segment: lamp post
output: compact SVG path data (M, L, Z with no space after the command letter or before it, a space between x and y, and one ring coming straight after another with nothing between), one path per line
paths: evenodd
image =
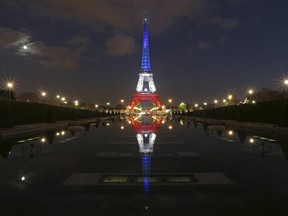
M248 89L248 91L247 92L249 97L248 98L248 102L251 103L252 101L252 95L254 94L254 90L252 89Z
M13 89L13 85L14 86L12 82L9 82L7 83L8 95L9 102L11 98L11 89Z
M286 114L287 112L286 113L287 105L287 97L288 83L288 78L285 78L283 82L283 83L285 90L285 94L284 98L285 96L284 101L285 99L284 106L284 117L287 122Z
M78 107L79 103L78 99L77 101L76 99L74 103L76 108Z
M77 119L78 118L78 114L77 109L79 105L79 101L77 100L74 101L75 109L75 118Z
M13 82L9 82L7 83L8 95L8 122L9 126L12 126L11 117L11 90L12 90L14 86Z
M214 108L216 108L218 103L218 100L216 98L214 101Z
M248 89L247 94L248 92L248 101L249 105L248 103L249 108L248 113L248 121L250 121L251 111L251 107L254 101L252 101L252 97L254 93L254 90L252 89Z
M42 112L42 116L44 122L45 120L45 107L44 106L45 98L47 95L48 94L44 91L41 92L42 102L41 106Z
M228 98L229 104L229 105L233 105L232 104L233 95L231 94L229 94L227 98Z
M45 102L45 98L47 94L44 90L42 93L41 91L41 97L42 95L43 104Z

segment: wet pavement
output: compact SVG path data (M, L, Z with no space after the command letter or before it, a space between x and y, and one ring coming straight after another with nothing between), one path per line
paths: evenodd
M288 215L288 162L285 154L288 143L265 137L241 131L237 133L231 130L205 131L202 124L188 124L168 120L163 124L161 119L161 125L138 125L132 122L133 127L126 121L108 121L102 122L98 125L91 125L88 131L79 131L72 136L69 131L53 131L54 137L49 139L45 136L40 134L10 143L0 143L2 158L0 158L0 201L1 215L82 215L215 215Z

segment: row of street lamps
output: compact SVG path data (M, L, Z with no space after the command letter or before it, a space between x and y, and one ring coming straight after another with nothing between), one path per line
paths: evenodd
M287 99L288 85L288 77L285 77L283 80L282 86L284 87L285 91L285 100ZM231 94L228 94L227 98L225 98L221 101L225 104L229 103L231 104L234 98L235 97ZM251 99L251 98L255 92L255 90L251 88L247 90L247 95L249 95ZM174 101L170 98L169 97L168 102L169 106L172 107L172 102ZM214 99L214 103L216 106L219 102L219 100L218 99ZM256 103L256 101L255 100L249 100L248 98L248 102L251 103ZM197 103L193 105L195 106L193 107L198 108L199 106L199 104ZM204 101L203 105L206 106L209 104L205 102ZM184 103L180 103L179 107L181 104L185 104Z
M8 88L8 94L9 102L10 104L11 96L11 92L15 86L13 82L12 81L8 81L6 85L7 90ZM285 98L287 97L288 85L288 79L286 76L283 81L282 87L283 85L285 89ZM233 98L234 98L232 94L229 94L229 95L221 101L224 103L231 102ZM57 99L62 101L65 105L66 104L68 103L65 97L58 95L56 97ZM250 95L250 97L255 93L254 89L248 89L247 92L248 95ZM42 90L41 95L44 102L44 98L47 96L47 92ZM173 99L169 98L168 101L169 106L172 106ZM76 107L79 106L79 101L75 99L74 104ZM124 99L120 99L120 102L123 106L124 104ZM220 102L216 99L214 101L215 106L216 105ZM110 102L108 102L107 101L106 106L110 106ZM28 49L28 47L27 46L23 46L23 49ZM196 104L193 106L197 107L200 105ZM98 108L98 104L97 105L96 103L95 108ZM255 101L249 101L252 103L254 102L255 104ZM207 106L207 103L204 103L204 105L206 104Z

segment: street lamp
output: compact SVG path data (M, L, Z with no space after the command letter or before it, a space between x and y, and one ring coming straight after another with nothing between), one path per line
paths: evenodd
M119 101L123 104L124 103L124 99L122 99Z
M9 125L9 127L11 123L12 125L11 120L11 90L12 90L14 86L13 82L7 82L8 96L8 113Z
M79 105L79 101L77 100L75 100L74 103L76 107Z
M245 102L252 103L256 101L252 100L252 97L254 93L254 90L252 89L248 89L247 92L248 93L247 100L249 100Z
M40 94L44 97L48 94L45 92L43 92Z
M11 95L11 90L12 90L14 86L13 82L8 82L7 85L8 92L8 96L9 102L11 98L10 99Z
M45 102L45 98L47 95L48 94L44 91L42 91L41 94L43 102L44 103Z
M287 121L286 116L286 112L287 114L286 110L287 102L287 97L288 83L288 78L285 78L283 82L283 84L285 88L285 92L284 105L284 115L285 113L284 117Z

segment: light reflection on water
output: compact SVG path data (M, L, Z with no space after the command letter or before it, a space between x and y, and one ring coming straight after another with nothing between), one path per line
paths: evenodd
M241 151L262 161L268 158L273 160L273 156L279 156L287 155L286 148L287 143L281 143L276 139L254 134L250 132L236 130L232 128L226 128L220 125L207 125L189 121L182 119L173 119L161 116L141 115L143 116L132 116L121 119L112 119L96 122L90 125L66 128L62 130L45 132L34 136L14 140L4 143L0 143L0 150L2 158L0 162L10 160L17 160L21 157L20 164L23 160L30 161L37 160L37 164L40 161L42 156L49 157L49 155L57 151L57 146L66 145L65 148L70 148L69 144L76 141L79 145L78 148L86 148L85 144L85 137L96 136L100 136L100 132L107 131L108 137L110 130L118 130L117 134L124 134L128 131L133 133L133 143L138 145L139 154L135 153L141 161L142 167L138 167L142 175L126 176L123 174L119 177L107 180L111 176L106 177L107 183L113 184L116 180L122 184L129 184L132 180L141 185L144 192L145 209L151 206L150 197L153 192L150 186L160 184L190 184L198 181L192 174L179 174L173 171L173 175L165 173L157 174L151 173L151 166L153 167L154 156L160 158L160 156L175 159L180 155L187 158L193 156L198 157L197 153L193 154L182 150L174 151L184 143L175 141L174 150L169 150L172 152L160 152L154 153L154 149L158 144L163 146L165 143L159 130L165 130L166 134L166 138L173 135L177 131L186 131L184 136L194 136L196 132L201 134L206 143L197 143L200 145L213 145L214 142L208 143L212 140L217 140L222 144L241 149ZM18 176L19 181L26 182L33 182L34 175L29 175L23 171ZM122 153L122 156L133 157L130 151L129 154ZM228 155L230 152L223 152Z
M49 145L69 142L74 139L81 139L81 137L87 135L91 126L95 128L101 127L109 129L113 125L117 124L121 130L130 130L131 126L135 134L139 147L140 154L153 153L153 147L157 136L157 132L161 126L169 130L173 131L173 126L196 129L203 128L203 135L212 137L223 140L223 142L228 142L242 144L245 151L250 151L251 153L258 154L262 157L271 155L288 154L285 152L286 148L282 142L275 140L277 139L254 134L248 131L242 131L217 125L209 125L195 122L187 121L184 119L174 119L161 116L143 115L126 117L119 119L111 119L102 121L98 121L90 125L80 126L71 126L71 127L56 131L48 131L24 138L0 142L0 153L3 159L11 158L22 155L28 158L33 158L38 155L42 154L49 151ZM21 145L22 150L20 153L19 151Z

